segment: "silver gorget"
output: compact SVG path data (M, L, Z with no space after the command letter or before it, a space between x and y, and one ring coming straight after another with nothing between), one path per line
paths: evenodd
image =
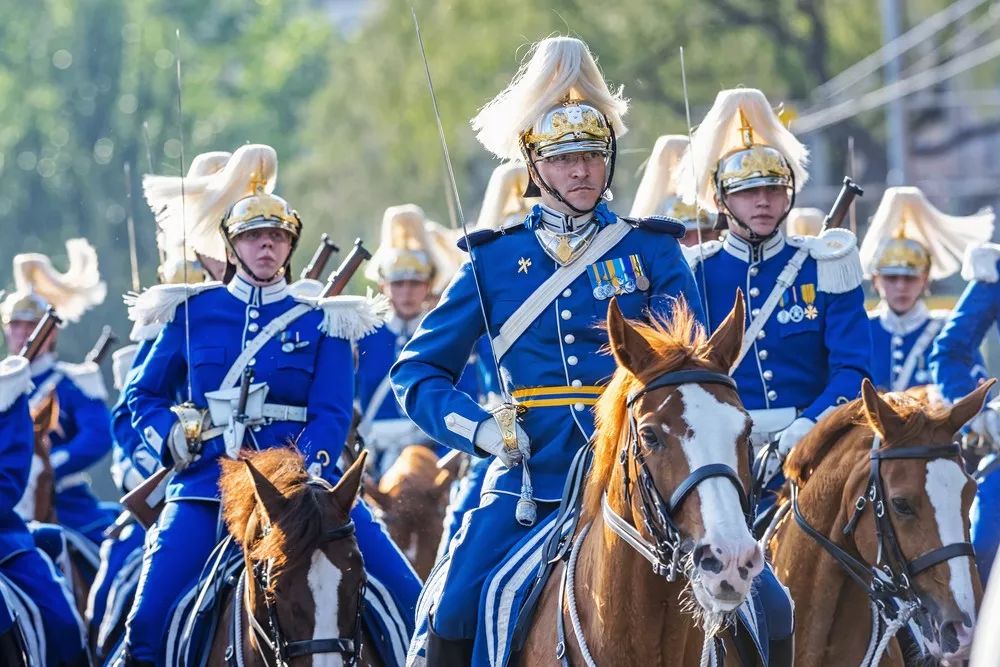
M541 223L535 230L536 237L547 254L563 267L570 264L578 258L587 248L596 236L599 226L594 218L590 215L580 218L574 218L556 213L542 206L543 212Z

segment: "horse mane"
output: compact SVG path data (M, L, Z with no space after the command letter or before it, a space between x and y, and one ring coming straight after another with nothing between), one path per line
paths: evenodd
M930 429L935 427L948 416L947 410L939 406L930 406L911 394L902 392L895 392L880 395L903 422L902 428L891 434L881 433L877 424L870 419L860 398L838 407L820 421L792 450L784 466L788 479L803 486L812 476L818 467L832 452L844 449L868 450L871 446L867 436L869 432L879 433L883 437L882 449L907 445ZM856 437L847 437L851 431L863 426L866 432ZM891 442L886 438L891 435Z
M617 501L622 501L622 488L611 488L610 481L617 463L622 438L627 437L629 414L626 397L633 391L641 388L645 382L627 369L619 366L595 406L596 435L594 460L585 492L583 516L588 520L600 511L602 494L606 492ZM683 299L678 299L674 306L672 319L654 317L648 322L630 320L629 325L646 340L655 354L655 361L642 373L645 379L683 368L699 368L720 370L709 358L710 348L705 330L697 321Z
M272 587L282 571L292 568L309 557L321 542L324 510L316 495L326 493L329 486L310 483L313 478L307 471L303 455L296 448L288 446L243 453L245 457L271 483L284 498L283 508L279 516L271 517L271 531L264 536L258 528L257 499L252 480L243 462L221 459L222 471L220 486L223 504L223 516L230 533L240 545L248 559L255 562L271 559L273 567Z

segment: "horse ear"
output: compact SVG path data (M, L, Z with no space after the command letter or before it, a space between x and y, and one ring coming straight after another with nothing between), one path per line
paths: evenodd
M261 473L255 467L249 459L242 459L254 490L254 494L257 500L258 507L262 510L268 522L272 524L281 513L285 504L285 499L278 489Z
M708 343L709 349L709 358L728 374L731 370L739 355L743 342L745 314L745 304L742 289L737 289L734 304L729 314L711 336Z
M948 415L947 423L952 432L956 432L981 411L988 393L996 382L994 377L981 384L969 394L955 402Z
M641 372L655 355L654 351L645 338L630 325L623 315L617 303L616 298L612 298L608 305L607 324L611 349L619 365L627 369L634 375L639 376Z
M887 433L899 430L906 423L895 412L887 402L883 400L869 379L865 378L862 383L862 395L865 412L872 428L880 434L883 438L887 438Z
M358 457L346 472L334 488L330 491L335 501L345 512L349 512L353 507L359 493L364 475L365 463L367 458L368 450L362 450Z

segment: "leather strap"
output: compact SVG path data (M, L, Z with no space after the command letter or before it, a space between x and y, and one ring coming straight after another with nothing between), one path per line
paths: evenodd
M730 370L731 374L736 370L750 349L756 342L757 336L766 324L784 292L794 281L801 269L808 254L808 248L801 247L789 260L777 278L776 283L758 314L751 322L745 332L740 352Z
M297 319L314 308L312 304L298 304L267 324L254 339L250 341L238 357L221 382L219 389L225 389L237 386L240 381L243 371L249 363L263 347L266 343Z
M903 391L908 388L910 380L917 364L930 344L941 330L944 323L943 319L939 320L931 319L926 325L922 333L915 342L909 353L899 374L891 387L891 391Z
M600 231L587 250L573 263L559 268L529 296L501 327L499 333L493 340L493 349L497 359L501 359L532 323L558 296L561 292L594 263L621 241L633 228L630 224L619 218L618 222L607 226Z

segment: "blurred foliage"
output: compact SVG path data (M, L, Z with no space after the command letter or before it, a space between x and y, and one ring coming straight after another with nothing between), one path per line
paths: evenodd
M324 230L345 249L356 235L375 245L384 207L412 200L437 220L449 222L444 165L408 2L380 0L357 29L339 31L330 14L344 0L43 0L39 2L0 1L0 226L6 242L0 245L0 267L8 267L14 252L48 252L61 267L64 239L83 234L98 247L110 298L61 342L66 358L80 358L106 321L123 337L128 329L117 295L130 288L125 213L135 215L142 282L146 287L156 279L153 219L141 198L141 173L178 174L182 147L186 161L205 150L231 150L248 141L273 144L281 159L278 189L300 212L307 226L296 266L301 267ZM612 6L574 0L483 2L479 0L417 0L416 5L467 220L474 220L493 162L475 141L467 120L509 81L531 42L553 33L577 35L590 44L610 82L623 85L632 102L616 178L617 210L626 211L641 167L657 135L686 131L678 47L684 46L693 122L697 122L720 88L742 85L764 88L772 102L799 100L804 106L817 85L879 47L881 40L877 5L870 0L655 0L619 0ZM854 135L869 173L884 178L879 113L830 128L830 144L839 146ZM948 4L947 0L918 0L910 24ZM179 123L176 69L178 50L182 63L183 123ZM132 200L128 200L122 165L132 164ZM843 165L843 154L831 150L830 162Z

